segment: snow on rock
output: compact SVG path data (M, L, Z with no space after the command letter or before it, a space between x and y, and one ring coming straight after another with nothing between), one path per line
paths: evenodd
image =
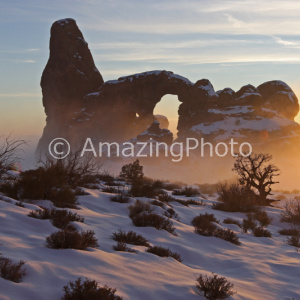
M224 139L228 138L237 136L234 134L240 130L263 131L263 130L270 131L274 131L279 130L283 127L292 125L295 123L288 119L276 116L272 118L258 118L254 121L246 119L242 117L228 117L221 121L214 122L209 124L202 123L198 125L193 126L190 131L200 132L203 134L212 134L225 129L226 131L226 138L223 136L219 139Z
M73 22L74 21L75 23L75 20L70 18L64 18L66 19L61 19L57 21L58 24L62 26L66 25L67 24L72 21Z
M225 88L222 90L220 90L216 92L218 95L222 94L223 93L231 95L234 95L235 93L235 91L233 89L229 88Z
M219 97L218 93L216 93L212 85L209 80L205 79L201 79L195 83L195 87L196 87L201 90L205 92L205 94L209 97Z
M209 109L208 112L211 113L227 115L236 114L246 114L254 111L252 106L233 106L222 110L220 109Z
M299 108L298 100L292 89L285 83L279 80L272 81L266 82L262 84L257 88L259 92L265 99L266 104L267 108L272 108L270 109L276 110L285 116L292 119L298 114Z
M119 81L129 80L131 83L134 79L138 79L144 77L153 76L157 76L161 75L163 76L167 76L168 79L174 79L184 83L188 85L193 85L193 83L191 81L184 77L173 73L174 72L169 71L156 70L152 71L148 71L131 75L127 76L120 77L118 80Z
M237 101L246 97L255 96L261 97L262 96L258 93L254 92L250 93L245 93L241 96L238 98L237 97Z

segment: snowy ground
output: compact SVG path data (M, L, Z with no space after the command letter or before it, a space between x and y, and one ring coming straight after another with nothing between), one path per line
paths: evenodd
M35 204L25 204L25 208L16 206L14 199L9 202L0 201L0 253L16 261L25 259L26 273L21 283L15 283L0 278L0 300L14 299L49 300L60 299L63 295L63 286L79 277L85 277L96 280L102 285L107 285L117 289L117 294L126 299L141 300L152 300L163 299L182 300L205 299L198 295L195 286L195 275L216 273L226 277L234 284L234 290L238 292L230 299L262 299L266 300L285 299L300 299L300 255L295 248L286 244L286 237L278 234L278 230L289 225L280 222L281 208L269 207L265 210L273 220L268 229L272 232L273 238L258 238L249 233L244 233L237 225L228 225L221 223L225 218L230 217L240 221L246 216L241 213L227 213L210 209L215 197L205 199L206 206L195 206L185 207L178 203L171 203L181 222L173 220L177 237L163 230L159 231L153 228L134 227L128 215L128 205L109 201L111 194L104 193L99 190L85 190L91 194L79 197L80 209L75 211L85 218L85 223L75 223L79 230L94 230L101 247L87 251L73 250L58 250L50 249L45 246L45 238L58 230L47 220L34 219L27 216L30 211L40 208ZM138 253L115 252L111 247L117 243L109 237L118 229L131 230L146 237L152 244L167 247L181 255L184 263L180 263L172 258L162 258L146 252L146 248L141 246L129 246L136 249ZM191 221L197 214L206 212L214 213L223 228L229 228L237 233L242 244L238 246L214 237L206 237L195 234ZM156 211L160 213L161 208L157 207ZM150 199L141 198L144 202Z

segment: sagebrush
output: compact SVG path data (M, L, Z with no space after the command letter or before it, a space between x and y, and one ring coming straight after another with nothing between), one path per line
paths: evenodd
M111 288L106 285L102 287L94 280L90 280L86 278L84 282L80 277L74 282L70 281L67 285L63 287L64 295L62 300L101 300L122 300L122 297L116 295L116 289Z

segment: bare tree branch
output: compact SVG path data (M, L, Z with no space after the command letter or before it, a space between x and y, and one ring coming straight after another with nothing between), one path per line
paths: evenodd
M2 138L3 140L0 144L0 173L12 167L12 165L20 160L20 152L24 150L20 148L28 143L25 140L16 138L12 136L11 132L8 136L4 137L0 137L0 141Z
M258 191L260 198L261 204L265 204L267 201L267 196L271 194L272 189L271 188L272 185L279 182L274 181L273 178L280 175L279 169L274 165L269 163L272 159L272 155L263 153L257 154L253 153L248 156L243 156L239 154L236 159L233 170L239 175L239 182L243 185L245 185L250 188L254 188Z

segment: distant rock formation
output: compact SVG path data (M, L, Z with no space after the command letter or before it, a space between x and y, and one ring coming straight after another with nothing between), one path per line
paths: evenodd
M139 142L145 142L151 139L156 142L163 142L167 144L171 144L173 141L173 136L172 132L167 129L161 129L159 123L156 119L150 126L147 130L137 136L136 140Z
M169 121L167 117L162 115L154 115L155 119L159 122L159 127L162 129L169 129Z
M292 90L286 83L277 80L264 83L256 87L249 85L244 86L236 92L229 88L216 92L208 79L200 79L195 84L186 78L169 71L153 71L136 74L104 82L101 75L95 66L90 50L74 20L66 19L55 22L51 28L50 51L50 57L42 76L41 84L43 95L43 103L47 117L47 124L37 150L38 152L47 149L49 142L56 137L64 137L72 143L79 142L88 137L101 141L113 141L118 142L127 141L140 135L150 126L158 127L157 123L153 123L156 119L153 113L156 105L164 95L169 94L177 95L180 102L178 126L178 140L186 137L207 138L214 141L225 140L232 137L260 142L293 134L300 136L300 125L294 121L294 117L299 113L298 99Z

